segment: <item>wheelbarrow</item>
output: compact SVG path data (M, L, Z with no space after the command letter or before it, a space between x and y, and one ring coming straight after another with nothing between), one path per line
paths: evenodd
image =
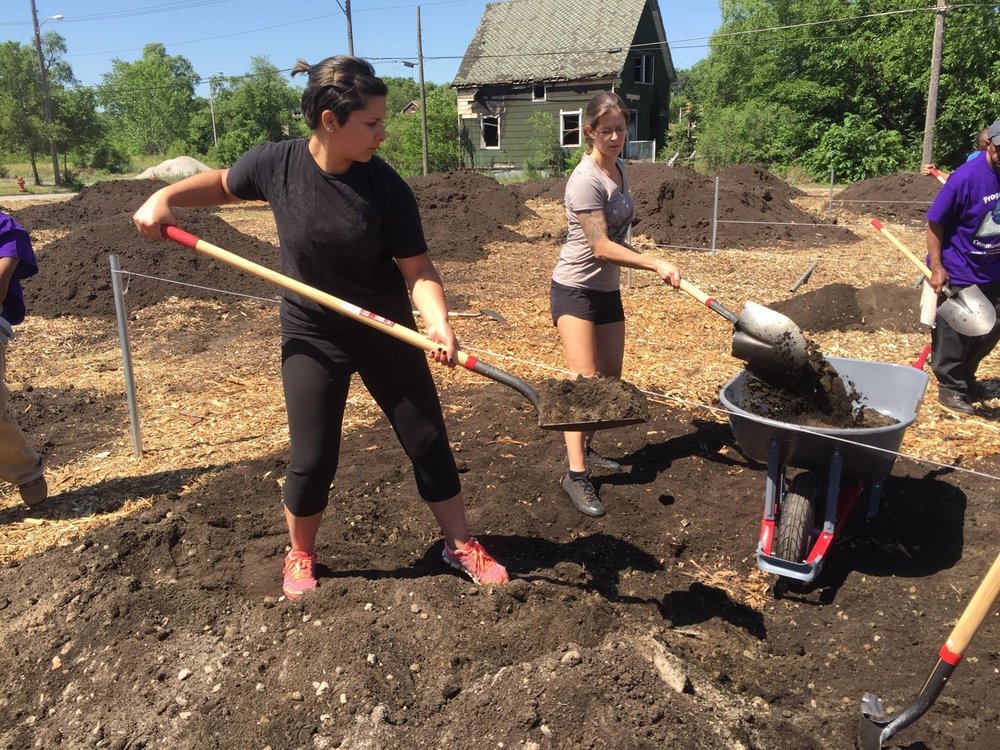
M747 371L741 372L722 387L719 398L727 413L736 442L745 455L768 466L763 515L756 555L759 568L782 578L807 584L816 581L833 541L863 495L867 499L866 518L875 517L883 485L891 471L906 428L914 422L928 382L928 374L914 367L857 359L826 357L831 366L861 394L861 404L899 421L893 425L865 428L839 428L807 427L770 419L742 408L748 401ZM788 468L804 469L789 480L785 478Z

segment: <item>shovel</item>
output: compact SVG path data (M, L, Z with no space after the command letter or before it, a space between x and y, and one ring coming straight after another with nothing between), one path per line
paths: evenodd
M166 238L259 277L355 320L428 352L440 352L441 346L418 332L400 325L377 314L359 307L220 248L174 226L162 225L161 230ZM568 423L546 422L540 408L539 394L531 385L513 375L482 361L470 354L460 350L456 354L457 364L516 390L528 399L539 414L539 427L543 429L565 431L587 431L614 428L647 421L639 417Z
M920 692L910 705L894 717L887 716L884 712L882 702L877 695L867 692L863 694L858 745L862 750L877 750L894 735L919 719L934 703L962 658L966 648L1000 595L1000 554L994 562L939 652L939 660Z
M682 279L680 283L681 290L734 324L732 355L747 362L751 369L766 372L788 373L797 371L808 362L808 348L806 340L798 326L787 316L751 301L747 302L738 316L694 285Z
M941 291L948 298L937 307L937 315L958 333L967 336L982 336L988 334L997 323L996 309L978 286L971 286L955 291L946 283ZM931 272L927 265L884 227L882 223L876 219L872 219L871 224L884 235L908 258L919 268L927 279L931 278Z

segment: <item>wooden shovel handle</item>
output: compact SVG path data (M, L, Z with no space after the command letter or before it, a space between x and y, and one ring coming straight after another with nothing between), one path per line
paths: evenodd
M721 315L733 323L736 323L738 316L729 310L720 303L699 288L682 278L678 287L684 292L699 302L715 312Z
M966 648L986 617L992 609L1000 593L1000 553L998 555L956 624L939 655L942 660L953 665L960 661Z
M380 331L429 352L442 351L442 346L418 332L306 284L248 260L210 243L174 226L163 225L162 230L164 237L261 278ZM455 354L459 364L472 370L478 360L474 357L460 350Z
M930 174L938 180L941 184L945 184L947 180L936 168L932 167L929 170Z
M906 247L902 242L886 229L882 223L876 219L872 219L871 224L886 237L908 258L920 269L927 279L930 279L932 274L925 262Z

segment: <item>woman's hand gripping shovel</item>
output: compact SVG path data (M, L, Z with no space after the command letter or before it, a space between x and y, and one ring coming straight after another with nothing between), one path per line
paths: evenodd
M426 351L435 352L441 349L440 345L421 334L376 314L220 248L174 226L163 225L161 229L164 237L268 281L355 320ZM515 390L527 398L539 414L539 427L543 429L566 431L583 431L607 429L645 422L645 418L602 419L584 422L564 423L547 422L541 411L538 392L526 382L459 349L456 356L457 362L465 368L494 380Z
M982 336L988 334L997 323L996 309L978 286L971 286L955 291L946 283L940 291L947 297L937 308L937 315L958 333L968 336ZM920 269L927 279L931 278L931 272L927 265L890 232L884 226L878 219L872 219L871 224Z
M751 370L778 378L799 372L808 362L808 344L799 327L787 316L751 301L747 302L738 316L694 285L682 279L680 283L681 290L734 324L732 347L733 356L746 362Z

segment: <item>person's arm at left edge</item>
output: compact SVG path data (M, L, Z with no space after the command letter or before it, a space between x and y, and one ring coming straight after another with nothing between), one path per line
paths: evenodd
M425 322L427 338L442 345L441 350L429 354L437 362L454 365L458 346L456 337L449 322L442 281L427 252L415 256L395 259L411 293L413 302Z
M0 257L0 307L6 298L9 288L10 283L14 275L15 270L20 260L16 257Z

